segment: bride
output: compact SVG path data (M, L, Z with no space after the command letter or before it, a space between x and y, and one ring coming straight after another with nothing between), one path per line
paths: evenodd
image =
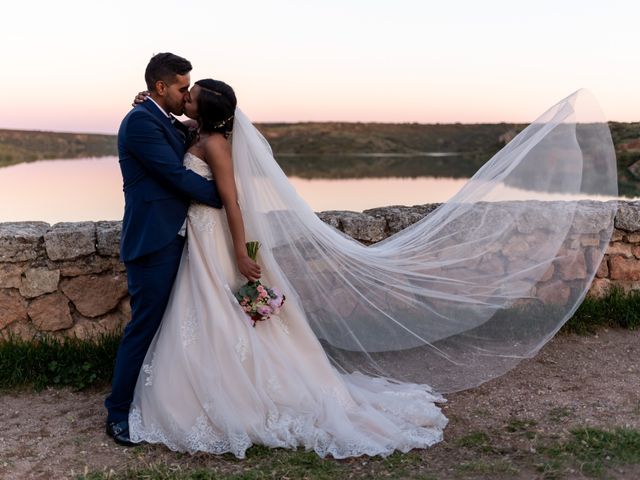
M616 202L584 200L616 195L615 158L608 130L590 96L581 90L554 106L497 154L451 200L419 222L377 244L366 247L321 221L296 193L273 158L269 145L237 107L233 89L221 81L206 79L195 83L184 113L198 122L198 134L184 158L185 166L208 179L214 178L225 207L223 211L193 202L187 216L187 239L173 290L160 327L148 351L137 382L129 417L131 441L162 443L174 451L230 453L241 459L252 444L289 448L300 447L337 458L403 452L440 442L447 421L437 404L446 401L439 393L472 387L507 371L523 358L533 356L576 310L595 274L612 231ZM244 282L257 279L284 292L288 299L278 314L254 326L233 295ZM260 266L248 257L245 246L247 240L261 241ZM583 254L581 275L566 274L578 254Z

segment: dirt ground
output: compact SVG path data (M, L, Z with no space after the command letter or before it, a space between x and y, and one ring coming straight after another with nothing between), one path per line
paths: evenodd
M590 336L558 334L535 358L526 361L504 376L474 389L449 395L443 411L450 420L442 443L412 455L411 475L425 474L425 478L588 478L575 466L566 466L552 474L544 473L537 450L542 442L560 441L569 437L571 428L588 426L610 430L617 427L640 429L640 331L603 329ZM109 472L160 464L182 469L209 468L220 473L242 473L250 464L230 458L199 454L194 456L173 453L162 446L146 445L130 449L117 446L104 433L105 412L102 404L107 389L85 392L51 389L41 392L13 392L0 395L0 479L67 479L86 472ZM640 465L624 465L606 470L609 478L640 479ZM353 471L363 470L353 478L377 478L375 470L366 475L367 459L352 459Z

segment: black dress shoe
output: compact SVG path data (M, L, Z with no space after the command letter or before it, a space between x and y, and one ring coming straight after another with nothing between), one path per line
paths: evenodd
M107 421L106 426L106 432L109 436L113 438L116 443L123 446L135 446L140 444L135 443L130 440L129 431L129 427L128 422L129 421L125 420L120 422L111 422Z

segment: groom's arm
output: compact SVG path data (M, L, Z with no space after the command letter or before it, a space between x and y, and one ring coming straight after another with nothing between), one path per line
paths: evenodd
M125 132L126 136L125 145L132 155L139 160L152 177L167 187L176 191L185 196L205 204L218 208L222 208L222 202L214 182L207 180L194 172L185 168L175 152L168 143L162 128L150 120L144 112L135 112L129 117Z

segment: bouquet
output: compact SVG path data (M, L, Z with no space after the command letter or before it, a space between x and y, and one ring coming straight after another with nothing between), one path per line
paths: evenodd
M241 287L235 294L236 298L245 312L251 318L254 328L257 321L263 321L269 319L272 314L277 314L284 302L286 297L275 287L267 287L261 284L259 280L254 282L250 281ZM246 244L249 257L254 261L256 261L258 251L260 247L260 243L256 241L251 241Z

